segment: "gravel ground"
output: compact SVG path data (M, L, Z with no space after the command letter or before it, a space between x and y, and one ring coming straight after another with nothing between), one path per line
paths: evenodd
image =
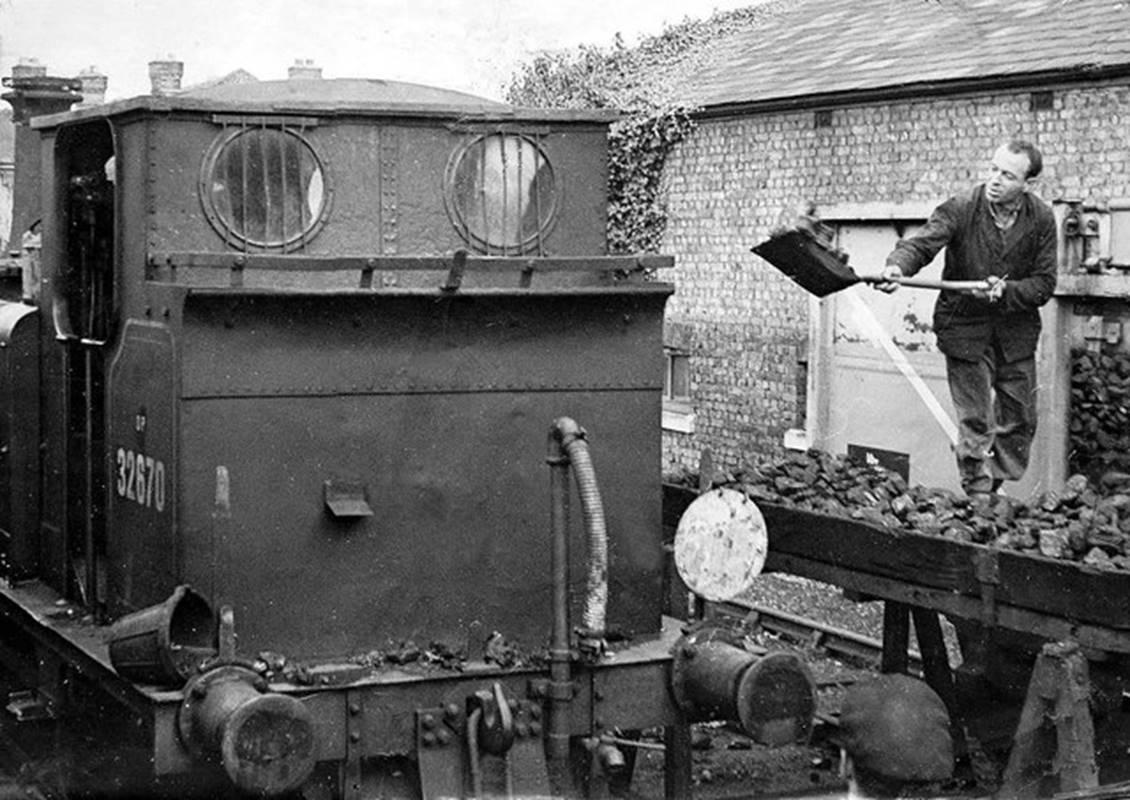
M880 601L856 602L845 599L839 588L801 577L778 573L765 573L756 579L753 586L742 598L747 601L776 610L808 618L826 625L881 640L883 617L883 605Z
M882 637L884 605L881 601L855 601L847 599L839 588L805 578L781 573L767 573L758 577L753 586L742 598L746 601L775 610L786 612L879 641ZM951 667L957 667L961 662L960 650L952 627L943 616L941 624ZM911 647L915 647L912 622Z

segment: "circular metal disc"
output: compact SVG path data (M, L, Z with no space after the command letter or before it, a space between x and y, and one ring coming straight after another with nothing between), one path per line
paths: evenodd
M680 577L695 594L712 601L725 601L733 598L749 588L764 566L768 545L768 537L763 516L753 501L740 492L730 489L718 488L701 495L688 506L677 527L674 546L675 563Z

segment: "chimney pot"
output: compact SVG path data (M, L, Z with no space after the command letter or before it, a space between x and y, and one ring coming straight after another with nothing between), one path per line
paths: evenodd
M47 70L46 66L41 64L36 58L21 58L17 64L12 67L12 77L19 79L24 78L43 77L47 75Z
M175 60L171 54L166 59L150 61L148 66L151 83L151 94L156 95L168 95L180 91L184 68L183 62Z
M95 66L91 66L78 74L77 79L81 84L83 99L78 107L89 107L103 104L108 83L107 76L99 72Z
M322 78L322 68L316 65L314 59L295 59L294 63L288 70L288 79L293 80L317 80Z

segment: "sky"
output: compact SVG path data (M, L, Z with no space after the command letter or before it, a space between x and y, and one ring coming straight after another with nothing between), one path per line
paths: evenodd
M0 0L0 75L9 76L13 65L34 58L52 75L70 77L92 67L109 77L107 100L149 93L148 62L170 58L184 62L183 85L188 86L243 68L261 80L282 79L296 59L309 59L322 68L324 78L365 77L421 83L501 99L502 87L517 65L537 50L571 48L584 44L610 46L618 32L629 45L686 19L757 4L756 0L491 0L91 0Z

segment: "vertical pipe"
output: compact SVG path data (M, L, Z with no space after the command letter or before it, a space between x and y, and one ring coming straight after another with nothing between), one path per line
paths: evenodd
M567 769L569 750L569 705L571 693L571 659L568 608L568 565L569 561L568 528L569 509L568 505L569 461L561 445L557 424L551 428L548 439L547 462L550 466L552 608L553 619L550 652L550 712L547 733L547 756L554 789L559 789Z
M86 345L83 351L84 379L84 428L85 444L83 456L84 460L84 494L85 516L84 534L86 601L86 606L95 617L96 622L102 622L98 601L95 532L95 485L93 460L95 456L94 436L93 369L93 351Z

